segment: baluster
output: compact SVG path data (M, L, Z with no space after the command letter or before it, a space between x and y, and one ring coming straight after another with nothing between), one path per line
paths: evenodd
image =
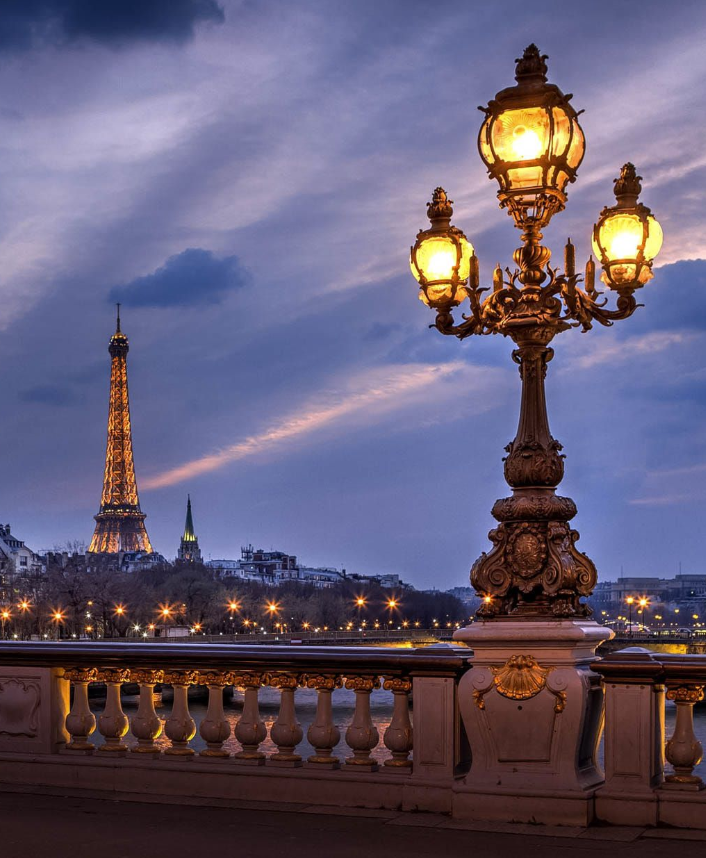
M296 747L303 739L303 730L296 717L295 700L295 691L299 683L297 675L279 674L270 676L269 685L281 689L279 716L269 732L272 740L278 747L277 753L270 756L267 763L284 767L297 767L302 765L302 756L296 753Z
M99 670L97 680L106 682L107 690L106 705L98 720L98 728L105 741L103 745L98 748L98 752L123 755L127 753L129 748L122 740L129 728L129 721L122 709L120 694L121 685L130 679L130 671L120 668Z
M137 713L131 720L131 732L138 739L137 744L131 747L131 753L156 755L160 754L160 749L154 742L161 734L163 729L162 722L156 712L154 702L154 685L164 680L164 670L132 670L131 675L132 681L139 683L139 701Z
M72 669L64 671L64 678L72 683L74 692L72 707L65 721L65 726L72 740L66 745L66 749L75 752L92 753L95 747L93 743L88 741L88 737L92 734L96 726L96 719L90 709L88 698L88 684L96 680L97 671L94 667L89 669Z
M264 674L244 674L236 676L234 684L244 688L244 699L243 712L235 728L235 736L242 746L242 750L234 755L235 761L240 764L263 765L266 758L265 754L259 751L259 746L268 734L264 723L260 717L258 699L259 686L266 683L268 677Z
M165 673L164 682L171 685L173 689L173 703L172 710L164 725L165 734L171 741L171 745L163 752L167 755L190 757L194 756L194 751L188 744L196 733L196 725L189 712L188 701L188 687L196 682L197 676L196 671L176 671Z
M308 741L315 748L315 754L309 757L307 762L320 768L339 769L340 761L332 752L340 740L340 731L333 721L332 708L332 693L335 688L340 688L342 684L340 676L326 675L312 675L304 677L306 687L317 689L317 707L314 721L310 726L307 732Z
M674 768L674 773L667 775L663 786L674 789L701 790L704 786L702 779L693 773L693 769L700 763L703 757L703 749L694 732L693 713L694 705L704 699L704 685L683 685L667 688L667 699L676 701L676 720L673 735L666 744L666 758Z
M356 766L365 771L376 771L379 767L369 752L376 747L379 741L379 733L372 721L370 710L370 696L373 689L380 687L379 677L365 676L345 677L345 688L355 692L355 710L353 719L346 732L345 739L347 744L353 752L353 756L346 758L345 764Z
M413 731L409 715L409 696L412 686L411 679L391 678L385 680L383 688L393 692L394 698L393 716L390 724L384 734L384 744L392 753L391 758L385 759L384 766L401 768L410 771L413 763L409 758L409 754L413 746Z
M223 744L231 734L231 726L225 715L223 700L225 686L233 684L233 678L230 672L198 672L198 684L207 685L209 696L207 713L199 728L200 735L206 742L207 748L200 752L200 756L214 758L230 757L230 753L223 748Z

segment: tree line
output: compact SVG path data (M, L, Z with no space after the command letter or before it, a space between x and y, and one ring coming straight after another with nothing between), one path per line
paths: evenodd
M3 638L133 637L163 631L165 626L184 626L203 634L285 630L292 632L308 629L447 627L468 621L468 611L461 601L448 593L419 591L407 588L387 589L375 583L346 580L321 590L308 583L288 582L275 586L220 575L202 563L167 563L148 570L126 573L115 569L110 563L87 566L82 555L64 556L63 562L50 561L44 574L31 579L17 575L7 582L0 610Z

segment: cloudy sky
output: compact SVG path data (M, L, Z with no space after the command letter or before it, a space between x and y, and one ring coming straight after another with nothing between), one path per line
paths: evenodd
M466 585L470 563L487 545L491 503L505 492L500 458L518 419L519 379L508 341L492 337L458 342L427 329L432 314L418 301L406 258L433 188L442 183L456 202L455 221L473 241L486 280L498 260L508 265L518 237L496 200L475 148L480 105L513 81L514 59L531 40L549 55L550 80L573 94L587 138L587 153L566 210L545 233L558 258L569 234L582 261L589 251L590 230L622 163L633 159L644 179L643 198L662 221L666 239L655 278L641 294L646 308L613 328L563 334L550 369L548 394L553 434L566 446L567 472L561 491L577 500L580 547L595 559L601 577L706 572L702 537L706 512L706 68L704 3L614 0L580 4L406 0L5 0L0 8L0 355L2 469L0 515L35 550L91 536L101 488L114 301L123 301L123 328L130 340L129 372L138 485L152 543L168 557L176 554L189 491L204 556L234 558L245 543L297 553L305 562L367 573L396 572L419 587Z

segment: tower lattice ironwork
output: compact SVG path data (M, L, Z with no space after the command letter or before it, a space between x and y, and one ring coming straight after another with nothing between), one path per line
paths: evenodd
M146 517L140 508L134 466L127 375L127 356L129 345L127 337L120 330L120 305L118 305L116 333L110 338L111 371L106 459L100 511L95 517L96 526L89 548L89 553L102 554L116 554L121 551L140 551L149 553L153 551L144 523Z

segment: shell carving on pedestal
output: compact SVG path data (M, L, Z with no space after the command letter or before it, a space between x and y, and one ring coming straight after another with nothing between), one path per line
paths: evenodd
M546 684L546 678L553 668L542 668L532 656L524 655L513 655L502 668L491 668L494 676L493 683L498 693L510 699L517 700L524 700L534 697L542 691Z

